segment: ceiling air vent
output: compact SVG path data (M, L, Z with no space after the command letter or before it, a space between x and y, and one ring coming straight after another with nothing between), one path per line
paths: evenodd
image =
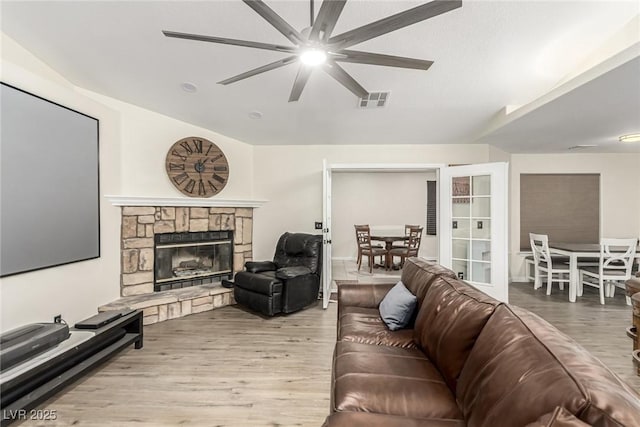
M389 99L390 92L371 92L368 97L359 99L359 108L377 108L384 107Z

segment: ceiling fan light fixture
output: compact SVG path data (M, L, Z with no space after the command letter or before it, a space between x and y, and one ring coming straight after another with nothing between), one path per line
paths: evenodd
M323 65L321 69L359 98L367 97L370 93L337 63L342 62L393 67L426 71L432 65L433 61L383 54L350 50L350 47L451 11L462 6L463 0L433 0L339 34L333 34L338 20L348 0L323 0L318 13L314 13L314 0L310 0L310 26L298 31L266 4L264 0L242 0L245 4L251 8L276 30L290 41L294 46L276 44L162 30L166 37L274 51L289 54L289 56L218 82L218 84L226 85L297 62L298 72L289 96L288 102L297 102L314 68Z
M636 142L640 142L640 133L635 133L633 134L629 134L620 136L619 139L620 142L629 143Z
M300 54L300 59L303 64L311 66L315 66L320 65L326 62L327 58L326 52L320 49L312 48L313 49L308 49L304 51Z

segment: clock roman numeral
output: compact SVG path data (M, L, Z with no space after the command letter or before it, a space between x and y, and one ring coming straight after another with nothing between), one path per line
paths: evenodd
M212 178L220 183L224 183L225 182L225 178L215 173L214 173L212 177Z
M185 170L185 166L184 164L170 163L169 167L171 171L176 170Z
M189 178L188 174L185 172L183 172L183 173L174 177L173 180L179 185L181 184Z
M202 153L203 151L203 141L198 139L194 139L193 142L194 142L195 150L196 153Z
M205 155L208 155L212 148L213 148L213 144L210 144L207 151Z
M190 179L188 183L185 185L184 190L190 193L193 193L195 186L196 181L194 179Z
M214 166L214 171L217 172L227 172L228 170L227 166Z
M187 153L187 155L191 155L193 152L193 151L188 142L189 141L184 141L179 144L184 148Z
M206 189L204 184L202 180L199 180L198 187L198 194L202 196L206 195Z
M211 159L211 162L214 162L218 160L223 157L223 154L219 154L219 155Z
M214 193L218 191L217 187L210 181L207 181L207 182L209 186L212 190Z
M186 161L187 159L187 157L180 154L177 150L173 149L171 153L173 155L180 158L182 161Z

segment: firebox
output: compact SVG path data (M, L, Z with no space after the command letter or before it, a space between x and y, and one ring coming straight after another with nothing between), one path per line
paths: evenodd
M233 231L208 231L204 232L178 233L155 234L154 292L163 291L211 283L224 279L231 279L233 275Z

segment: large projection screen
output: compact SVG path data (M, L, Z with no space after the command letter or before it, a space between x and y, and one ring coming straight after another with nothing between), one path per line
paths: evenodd
M99 217L98 120L89 116L54 103L6 84L2 82L0 99L0 277L96 258L100 256Z

